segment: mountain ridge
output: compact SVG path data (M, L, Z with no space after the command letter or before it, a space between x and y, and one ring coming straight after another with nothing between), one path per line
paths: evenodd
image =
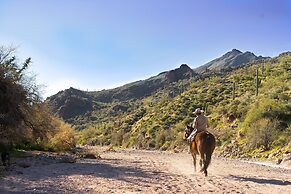
M88 92L76 89L71 87L52 96L48 97L46 101L51 105L52 111L56 113L66 121L74 117L85 113L94 110L98 110L100 103L111 103L115 101L119 101L121 102L134 99L141 99L154 94L156 91L168 86L169 84L193 77L197 74L186 64L182 64L179 68L161 73L156 76L153 76L145 80L140 80L135 82L129 83L119 87L107 90L96 91L92 91Z
M122 86L111 89L98 91L90 91L88 92L76 89L71 87L67 89L47 98L47 102L51 105L53 111L58 115L67 121L79 115L85 114L86 112L95 111L99 109L103 106L102 103L123 102L130 100L138 100L153 95L157 92L162 90L184 80L195 79L200 79L204 72L198 69L208 69L208 71L219 70L230 67L237 67L251 61L264 58L260 56L258 57L250 52L242 52L236 49L234 49L226 53L222 56L213 60L206 64L195 69L191 69L186 63L177 68L172 70L162 72L157 75L144 80L141 80L129 83ZM178 94L173 88L169 95L176 95ZM183 83L180 88L186 87L187 83ZM176 85L176 89L180 89Z
M244 52L240 52L242 51L236 49L232 49L232 50L217 58L205 64L194 69L194 71L198 73L202 73L206 71L213 70L219 70L230 67L236 67L247 63L250 62L258 60L268 59L269 57L256 56L255 54L249 51Z

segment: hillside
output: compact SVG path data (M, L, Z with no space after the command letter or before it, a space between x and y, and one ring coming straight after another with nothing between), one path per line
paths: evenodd
M252 156L273 158L290 150L291 131L290 127L291 109L290 99L291 93L291 69L291 52L280 54L278 57L255 61L233 67L227 71L211 71L200 74L195 74L184 65L175 70L162 73L147 80L135 82L112 90L106 90L99 92L86 92L70 89L59 93L49 99L52 103L56 99L66 102L57 109L58 112L67 104L74 102L75 107L88 107L87 113L79 114L82 110L73 117L69 117L67 121L74 125L80 132L80 142L95 145L113 145L117 146L167 150L176 149L185 149L183 138L183 132L185 125L191 123L194 117L192 112L198 107L203 108L210 120L211 130L217 136L217 145L221 147L221 155L236 157L248 157ZM132 92L148 83L156 83L155 87L148 87L149 92L142 95ZM255 96L256 90L255 78L257 67L259 75L259 95ZM186 74L174 79L169 79L171 73L186 72L182 70L187 68ZM60 97L68 93L70 97ZM89 106L81 106L82 103ZM80 100L70 100L76 98ZM79 92L83 94L78 96Z
M158 91L170 86L172 84L183 80L192 78L196 75L192 69L185 64L182 64L179 68L169 71L164 72L145 80L142 80L127 84L123 86L112 89L92 92L87 92L79 90L72 88L62 91L48 98L47 101L51 104L53 111L64 119L68 121L68 120L80 115L81 116L86 113L93 111L97 111L107 106L108 104L116 102L124 102L134 100L139 100L149 96L154 95ZM125 111L129 108L125 105L120 105L113 107L113 110L117 111L121 109Z
M48 98L47 100L51 105L54 112L67 121L70 121L76 117L81 116L86 113L99 110L110 103L117 102L123 102L135 100L140 100L149 96L155 95L158 91L167 90L172 96L177 94L177 90L181 91L189 85L189 79L193 79L195 80L212 75L214 70L217 72L224 71L228 68L235 68L240 65L242 65L250 61L265 59L264 57L258 57L250 52L243 53L239 50L233 49L222 56L198 68L193 70L185 64L182 64L179 68L172 70L163 72L146 80L142 80L127 84L123 86L107 90L87 92L71 88L60 92ZM183 85L178 88L172 86L183 80ZM208 71L201 73L203 69L208 69ZM128 108L123 107L124 110Z

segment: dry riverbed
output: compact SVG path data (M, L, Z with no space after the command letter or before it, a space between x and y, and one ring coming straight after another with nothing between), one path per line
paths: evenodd
M191 155L184 153L176 153L153 151L122 149L108 150L99 147L95 148L99 151L101 158L97 159L77 159L75 163L65 163L58 157L49 157L46 159L35 157L28 157L21 159L12 158L13 162L12 166L8 171L4 171L2 165L0 171L2 174L0 178L0 193L164 193L257 193L278 193L282 194L287 193L291 193L291 168L287 166L284 167L272 166L231 159L220 158L214 157L208 171L209 176L207 177L200 173L194 173Z

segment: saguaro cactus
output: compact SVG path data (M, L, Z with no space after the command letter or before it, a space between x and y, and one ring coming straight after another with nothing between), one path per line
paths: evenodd
M235 98L235 91L236 89L235 82L233 82L232 91L232 95L234 101Z
M256 80L255 78L256 82L255 80L256 84L256 96L258 96L259 90L260 80L258 76L259 73L258 68L257 66L256 73Z

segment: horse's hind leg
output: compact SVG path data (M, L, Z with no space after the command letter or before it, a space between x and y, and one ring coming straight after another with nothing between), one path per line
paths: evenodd
M194 174L196 171L196 154L194 153L192 153L193 160L194 170Z
M200 159L199 163L201 168L200 171L201 172L203 172L205 169L205 165L204 167L205 161L205 154L204 153L200 153Z
M201 170L202 168L203 162L201 158L200 157L199 163Z
M205 154L205 157L203 161L203 168L205 176L207 176L207 170L208 166L207 161L207 154Z
M200 164L201 165L202 163L203 167L202 166L200 172L204 172L205 176L207 176L208 172L207 174L207 169L210 163L211 157L211 153L209 154L205 154L201 155Z

